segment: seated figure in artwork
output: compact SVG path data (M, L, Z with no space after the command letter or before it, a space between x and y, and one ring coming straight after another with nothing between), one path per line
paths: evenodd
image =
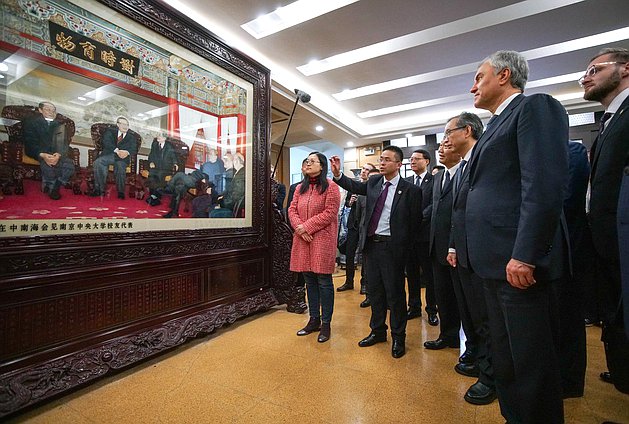
M57 114L55 105L50 102L44 101L38 104L38 114L26 119L23 124L24 144L25 154L30 157L39 161L42 178L42 189L53 200L61 199L60 188L68 184L75 171L74 163L68 155L68 147L65 141L65 131L64 124L56 120Z
M218 153L216 148L210 148L208 151L207 161L201 165L201 171L207 175L209 179L208 181L214 184L217 188L219 192L222 190L222 181L223 175L225 171L225 165L222 159L218 157Z
M172 175L174 171L178 171L177 158L174 147L170 141L168 141L165 133L161 132L152 142L151 149L148 158L149 165L147 182L147 186L149 190L149 194L155 194L156 190L160 188L164 188L166 184L166 177Z

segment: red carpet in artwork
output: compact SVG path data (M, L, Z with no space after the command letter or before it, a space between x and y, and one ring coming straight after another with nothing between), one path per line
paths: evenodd
M0 219L4 220L45 219L122 219L161 218L169 211L170 196L163 196L161 205L155 206L149 206L144 199L140 200L133 198L118 199L115 187L109 185L105 197L90 197L84 194L74 195L71 189L62 188L60 192L62 197L55 201L41 191L41 181L24 180L25 195L0 195ZM180 217L189 218L192 214L191 210L186 212L184 203L182 200L179 212Z

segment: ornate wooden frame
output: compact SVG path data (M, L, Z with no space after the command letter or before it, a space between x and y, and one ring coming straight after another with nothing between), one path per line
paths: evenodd
M130 366L246 316L286 302L291 312L303 312L305 308L303 288L296 287L286 262L286 248L290 249L291 233L277 213L271 211L269 168L270 102L270 71L233 49L191 20L156 0L98 0L104 5L253 84L254 90L253 135L253 181L252 223L251 227L163 231L0 238L0 419L89 383L107 374ZM281 254L273 253L273 248L283 248ZM273 268L279 277L271 277Z

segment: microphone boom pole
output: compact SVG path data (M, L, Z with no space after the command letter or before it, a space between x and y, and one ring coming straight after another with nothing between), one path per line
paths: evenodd
M278 164L281 157L290 126L298 104L300 100L305 104L310 101L311 96L301 90L295 89L295 93L297 96L295 100L294 104L288 123L285 133L283 137L278 155L275 164L273 168L273 172L270 178L274 179Z

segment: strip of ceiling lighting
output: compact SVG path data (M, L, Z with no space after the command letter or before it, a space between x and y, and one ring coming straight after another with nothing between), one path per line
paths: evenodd
M332 95L338 102L380 93L419 84L465 74L476 71L478 63L470 63L453 67L411 76L343 91ZM610 43L627 39L629 38L629 27L624 27L619 29L581 38L521 52L528 60L536 59Z
M423 30L339 54L323 59L310 62L297 68L302 74L309 76L321 73L410 48L444 39L530 16L584 1L585 0L527 0L522 2L489 11Z
M286 6L281 7L272 12L259 17L240 26L257 40L262 38L315 18L353 3L360 0L327 0L323 1L303 0L298 0Z
M463 94L457 95L400 105L362 112L356 114L361 118L368 118L407 111L419 109L432 106L471 99L471 94ZM569 82L576 82L583 75L583 71L542 79L528 82L526 86L527 89Z

